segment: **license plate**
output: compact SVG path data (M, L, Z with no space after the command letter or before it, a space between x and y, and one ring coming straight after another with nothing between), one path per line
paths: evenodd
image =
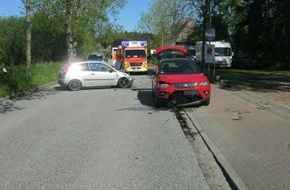
M195 91L184 91L184 95L195 95L196 94Z

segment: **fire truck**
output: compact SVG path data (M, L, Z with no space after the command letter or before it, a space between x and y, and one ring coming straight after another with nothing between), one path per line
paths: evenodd
M147 41L122 41L120 46L119 46L117 55L118 59L118 63L120 64L120 68L119 69L128 73L133 72L147 72L148 70L147 53L148 55L147 48Z

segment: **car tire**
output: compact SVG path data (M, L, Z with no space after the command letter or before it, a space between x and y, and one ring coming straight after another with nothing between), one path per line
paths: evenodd
M155 96L154 101L155 99L155 107L158 108L162 107L164 105L164 101L162 99L158 98Z
M68 85L69 90L73 91L77 91L81 89L82 85L81 81L77 80L78 79L74 79L70 81Z
M118 82L118 86L121 88L128 88L129 86L129 80L128 79L123 77L124 78L120 78Z
M152 96L155 97L154 89L153 84L152 82Z

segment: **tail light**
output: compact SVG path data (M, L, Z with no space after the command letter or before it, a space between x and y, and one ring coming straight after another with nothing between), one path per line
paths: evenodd
M70 68L72 66L69 64L64 68L63 73L63 75L67 75L66 74Z

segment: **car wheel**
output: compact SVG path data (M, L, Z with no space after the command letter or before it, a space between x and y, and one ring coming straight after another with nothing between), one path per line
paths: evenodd
M152 96L155 97L155 95L153 87L153 82L152 84Z
M72 80L71 80L68 85L68 88L72 91L76 91L80 90L80 89L82 86L81 81L80 81L76 79Z
M120 80L119 78L118 85L120 88L127 88L129 85L129 80L126 78L121 78Z
M155 95L154 101L155 99L155 107L158 108L162 107L164 104L163 100L159 98L158 99Z

